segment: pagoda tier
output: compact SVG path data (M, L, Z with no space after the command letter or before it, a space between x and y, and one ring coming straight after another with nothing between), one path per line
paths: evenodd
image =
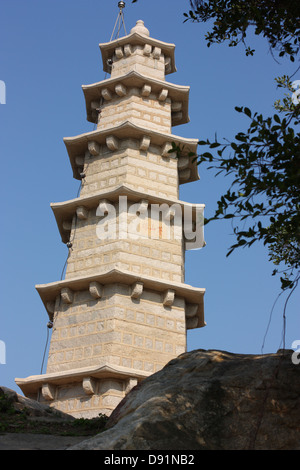
M193 287L183 283L172 282L172 289L170 289L170 283L161 279L156 279L151 276L139 276L132 272L115 268L112 270L105 270L101 273L63 280L49 284L41 285L37 285L36 288L41 298L48 313L50 321L53 321L57 299L61 299L65 304L72 304L74 299L74 293L84 291L89 292L90 296L95 299L100 299L103 295L105 287L116 283L123 284L126 289L126 295L134 299L140 298L143 292L150 291L154 291L159 294L158 297L163 305L168 306L172 306L176 296L185 302L186 329L190 329L199 328L205 326L204 315L204 297L205 289Z
M175 45L158 40L150 37L149 31L144 25L143 20L138 20L135 27L132 28L130 34L107 43L103 43L99 44L101 52L103 64L103 70L108 73L113 77L122 74L126 74L127 71L133 69L145 73L149 76L161 79L165 79L165 75L176 72L175 59L174 55L175 49Z
M110 101L115 96L121 98L126 96L128 101L131 96L137 96L141 95L146 98L154 94L157 98L157 107L159 110L159 102L164 102L168 96L171 101L171 125L174 126L187 123L189 122L188 109L188 103L190 87L182 86L165 82L165 81L145 76L133 70L121 77L114 77L94 84L82 86L86 102L87 120L93 123L98 123L99 117L99 110L101 110L101 124L103 121L103 116L106 102ZM163 122L163 115L161 120L157 114L157 108L153 113L153 121L159 122L158 128L163 124L170 133L170 121L168 117ZM143 114L141 110L137 111L138 117L145 120L147 126L151 118L148 107ZM123 115L127 118L126 107L120 115L119 118L121 122ZM124 102L122 99L118 101ZM144 113L147 117L145 119Z
M197 163L189 157L189 153L196 153L198 140L185 138L138 125L127 120L117 126L93 131L73 137L63 138L66 146L75 179L82 179L81 173L85 173L84 189L89 182L89 175L83 170L92 162L91 157L99 157L93 161L101 174L108 166L108 162L118 162L118 166L128 165L127 156L137 159L132 164L137 168L142 167L144 168L152 164L152 171L167 173L168 168L179 180L171 183L178 193L178 185L199 180ZM182 149L179 157L174 153L170 153L173 144ZM99 175L92 175L98 179L98 186L103 184L103 177L99 179ZM158 159L157 155L163 158L158 162L158 166L153 170L155 164ZM149 176L152 182L150 185L153 189L153 172ZM150 162L147 161L147 157L151 152ZM137 173L132 177L138 177ZM135 179L132 184L136 185Z
M196 153L198 140L171 135L171 127L189 122L188 109L189 87L171 84L165 81L165 75L176 71L174 56L175 46L152 38L140 19L128 36L100 45L104 70L112 76L100 82L83 86L87 117L97 127L94 131L64 139L74 178L82 181L80 194L77 198L51 205L62 241L69 249L65 278L59 281L35 286L53 325L46 373L16 380L25 395L39 400L76 417L92 417L102 413L109 414L135 384L159 370L169 361L186 351L186 330L204 327L204 289L185 284L184 258L186 250L200 248L205 244L203 236L203 204L191 204L179 200L179 185L199 180L197 164L191 155Z
M89 212L97 209L103 200L109 201L113 204L119 203L120 197L126 197L131 204L143 203L146 200L150 209L152 204L161 206L167 202L168 207L181 209L181 216L185 213L191 214L191 230L195 226L197 218L197 213L204 212L204 204L194 204L181 201L176 198L168 198L154 194L150 194L146 196L145 192L134 189L129 185L125 184L121 184L109 190L99 191L89 195L76 198L71 200L58 203L51 203L51 207L53 211L63 243L68 243L72 238L73 222L75 217L82 220L87 220ZM202 248L204 240L199 240L198 246L193 245L191 248ZM194 238L191 233L190 240ZM187 245L185 249L190 249ZM183 222L181 217L181 222L181 226Z

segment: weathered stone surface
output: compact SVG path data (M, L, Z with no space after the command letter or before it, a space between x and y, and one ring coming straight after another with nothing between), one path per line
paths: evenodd
M160 371L145 379L128 394L111 415L105 432L70 448L72 450L84 449L129 450L236 450L250 449L273 450L300 450L300 368L292 363L291 356L293 351L280 351L276 354L254 355L242 355L219 351L196 350L192 352L183 354L171 361Z

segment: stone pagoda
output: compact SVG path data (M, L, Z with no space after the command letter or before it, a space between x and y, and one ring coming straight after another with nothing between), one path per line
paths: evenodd
M185 250L203 247L202 229L197 231L204 205L179 201L179 185L199 180L197 165L190 156L191 152L196 153L198 140L180 137L171 133L171 127L189 122L188 109L189 87L165 82L165 75L175 72L174 45L152 38L140 19L127 35L100 45L104 71L111 76L100 82L82 87L86 104L87 120L94 124L94 131L64 139L74 178L82 181L79 196L68 201L51 204L62 241L67 244L69 255L64 279L52 283L35 286L53 325L46 373L15 380L25 395L76 417L94 417L101 413L109 415L127 393L143 379L161 369L165 364L186 351L186 330L205 326L203 300L205 289L193 287L184 283L184 268Z

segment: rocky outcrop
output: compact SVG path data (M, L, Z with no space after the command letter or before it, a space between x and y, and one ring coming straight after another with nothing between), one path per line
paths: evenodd
M64 450L94 435L102 430L106 420L101 417L90 420L76 420L73 416L64 413L51 407L20 395L13 390L0 385L0 451L5 450Z
M10 407L17 412L25 411L27 415L31 417L52 418L56 420L60 419L67 420L75 420L72 416L50 407L37 401L23 396L19 394L13 390L3 386L0 386L0 405L5 401L5 405ZM1 406L0 407L0 411L2 411Z
M70 450L196 450L234 450L251 449L274 450L289 449L300 450L300 365L294 365L291 359L293 351L279 351L275 354L257 355L242 355L219 351L196 350L181 355L167 364L162 370L145 379L129 393L111 415L105 432L70 448Z

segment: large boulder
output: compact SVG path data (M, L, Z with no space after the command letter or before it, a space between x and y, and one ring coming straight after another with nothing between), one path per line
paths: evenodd
M281 350L274 354L256 355L244 355L212 350L196 350L181 355L167 364L162 370L145 379L126 396L111 415L105 432L68 449L71 450L232 450L251 449L272 450L291 449L300 450L300 365L292 364L292 351Z

